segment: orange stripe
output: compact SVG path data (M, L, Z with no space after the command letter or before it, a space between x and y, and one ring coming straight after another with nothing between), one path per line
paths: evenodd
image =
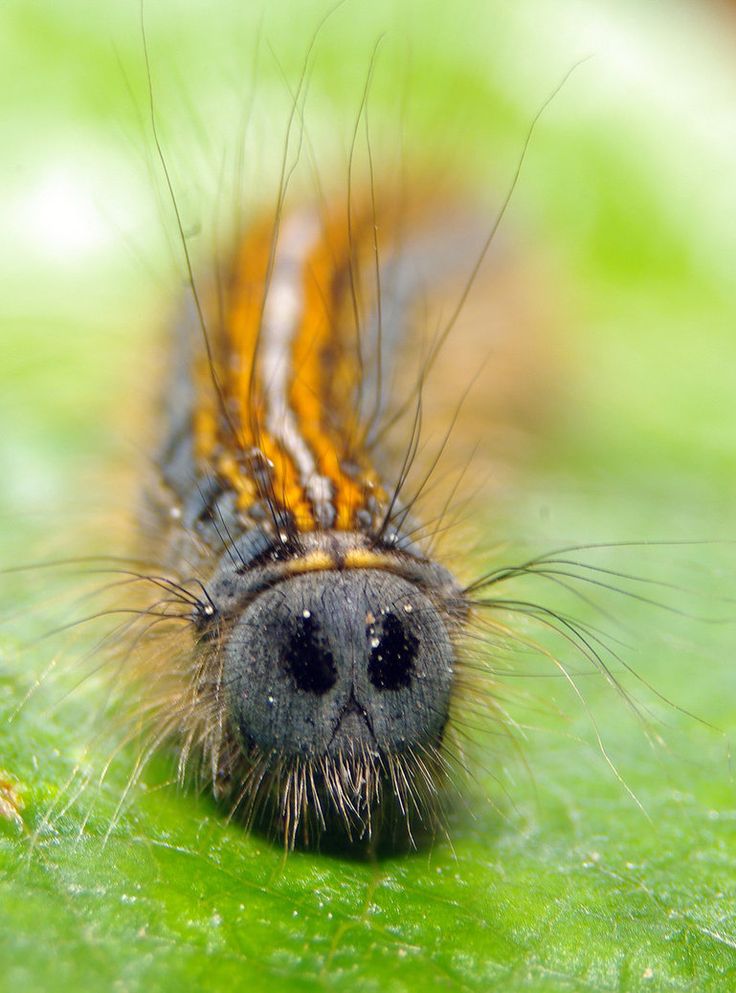
M382 498L377 476L364 452L359 451L354 404L360 374L349 280L352 248L354 269L359 271L372 257L373 247L367 236L372 230L365 213L354 226L352 247L349 243L345 221L336 217L329 219L301 274L304 311L292 343L289 401L306 445L312 450L319 473L332 481L336 513L335 528L343 531L356 526L355 514L370 493ZM272 465L270 497L293 516L298 529L309 532L318 525L290 455L265 429L263 385L254 359L264 307L273 225L263 224L253 230L237 252L230 285L225 288L224 320L212 336L217 358L217 371L232 425L220 414L206 359L200 356L196 372L200 399L194 427L196 457L215 470L236 495L239 508L245 513L260 496L248 454L257 448ZM347 475L342 466L347 457L359 470Z

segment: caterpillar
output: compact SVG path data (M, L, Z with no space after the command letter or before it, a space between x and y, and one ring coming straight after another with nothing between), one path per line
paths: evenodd
M392 482L377 467L397 354L419 296L460 264L467 232L387 211L379 218L373 193L371 208L278 205L276 217L247 231L221 276L216 316L210 321L197 288L175 327L163 443L158 454L159 484L148 495L146 546L160 548L155 559L190 631L178 674L166 657L165 722L177 728L182 764L194 744L214 786L249 821L267 820L290 845L336 829L351 838L373 837L376 819L413 837L418 824L431 827L448 764L445 749L460 637L471 605L453 575L411 539L416 527L402 492L418 440L420 406L414 410L414 435ZM438 337L422 367L424 378L442 343ZM197 577L194 589L182 574L182 562Z
M389 798L408 811L414 794L406 783L434 773L448 712L456 631L465 613L460 589L449 573L405 546L397 520L397 498L388 492L368 455L370 420L360 414L362 390L370 395L350 318L357 275L350 275L362 253L357 231L349 244L324 226L312 208L284 215L275 234L246 237L233 275L225 279L222 325L211 339L213 362L204 393L188 408L177 389L160 468L166 496L162 510L175 518L165 567L192 560L207 577L194 607L196 677L188 723L206 722L198 733L217 783L233 782L249 812L266 803L278 811L290 841L311 812L321 830L338 816L346 828L360 832ZM389 362L388 331L381 347ZM179 334L192 336L186 322ZM369 314L361 326L379 320ZM180 355L193 350L176 344Z

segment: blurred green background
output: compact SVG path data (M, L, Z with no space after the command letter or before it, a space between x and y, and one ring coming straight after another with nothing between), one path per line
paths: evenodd
M645 728L603 678L581 677L584 706L561 678L544 678L544 660L519 659L509 709L520 728L524 761L490 746L465 811L453 818L452 843L371 864L303 853L288 857L224 821L206 800L156 786L155 773L105 839L126 775L125 766L65 808L94 764L84 750L99 703L93 688L54 703L54 689L41 689L15 717L16 706L56 650L46 644L22 648L48 621L16 613L38 594L38 577L12 576L2 583L5 613L17 618L0 630L0 798L23 797L22 824L0 816L0 968L5 988L19 991L237 989L267 990L732 991L736 986L736 800L729 755L736 691L733 630L736 377L736 19L726 5L670 2L399 2L350 0L335 12L318 41L308 101L309 130L317 147L344 148L376 38L386 33L370 105L372 127L394 134L398 101L410 94L403 125L407 156L420 161L451 150L482 188L504 189L513 173L530 119L571 65L590 54L540 121L503 229L544 268L557 292L548 306L563 327L564 404L513 492L487 508L489 542L538 551L569 543L709 540L707 544L634 547L589 554L594 564L663 580L689 591L644 589L681 613L667 612L598 589L627 661L673 704L619 673L652 715ZM146 92L138 3L7 0L0 8L0 279L0 552L8 567L38 557L37 548L65 549L111 499L104 486L89 492L99 467L131 453L142 433L128 394L178 284L170 246L173 231L145 124ZM144 11L162 131L194 253L204 250L217 192L234 169L234 141L256 79L246 175L269 177L281 148L287 92L325 5L149 0ZM575 616L601 624L592 606L577 601ZM260 177L247 191L255 203L262 194ZM652 748L646 727L664 740Z

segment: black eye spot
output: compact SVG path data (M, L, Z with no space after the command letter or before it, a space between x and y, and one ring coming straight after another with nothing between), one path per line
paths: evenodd
M380 690L397 690L410 686L414 669L414 662L419 644L418 639L406 629L399 617L392 613L388 613L383 617L380 625L370 625L367 630L371 646L368 668L368 676L373 686Z
M284 658L286 667L293 677L300 690L321 696L334 686L337 676L336 668L333 656L326 646L318 624L307 610L297 619L297 624L288 642Z

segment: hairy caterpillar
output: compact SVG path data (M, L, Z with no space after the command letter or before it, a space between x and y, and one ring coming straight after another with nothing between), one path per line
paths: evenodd
M436 464L450 436L446 424L429 454L422 450L425 389L496 230L438 192L409 196L366 176L361 200L349 168L347 189L339 196L313 191L287 197L288 136L275 208L239 227L218 266L193 270L183 230L181 242L191 287L174 326L164 378L161 439L139 516L142 539L136 559L99 568L118 576L106 614L124 616L93 654L109 655L131 710L127 733L140 741L139 767L158 747L174 748L181 779L191 771L223 801L230 814L277 831L289 846L335 832L357 841L388 833L414 839L419 831L435 831L446 780L465 759L449 725L458 699L460 641L474 598L430 552L453 510L445 493L436 518L416 517L415 504L435 482ZM165 180L171 182L158 136L149 67L151 122ZM450 308L424 313L444 293Z
M288 206L282 184L274 216L243 234L230 262L217 276L216 307L208 306L192 277L192 297L174 333L164 441L157 459L161 478L147 500L151 523L145 537L162 575L147 578L169 595L148 611L166 626L176 617L188 628L174 656L142 653L143 685L163 685L155 732L176 740L182 770L194 748L199 768L236 814L275 827L289 845L335 831L355 840L373 837L377 821L412 838L419 828L433 829L443 785L454 759L448 722L457 687L458 644L473 600L469 592L413 539L420 531L411 507L432 477L431 467L410 502L403 495L421 439L422 385L456 319L451 315L432 340L409 405L411 436L388 478L377 469L387 429L408 404L396 401L396 367L419 301L466 261L477 234L460 215L426 220L401 205L381 210L375 187L365 207L356 207L348 184L347 202L332 210L325 202Z

